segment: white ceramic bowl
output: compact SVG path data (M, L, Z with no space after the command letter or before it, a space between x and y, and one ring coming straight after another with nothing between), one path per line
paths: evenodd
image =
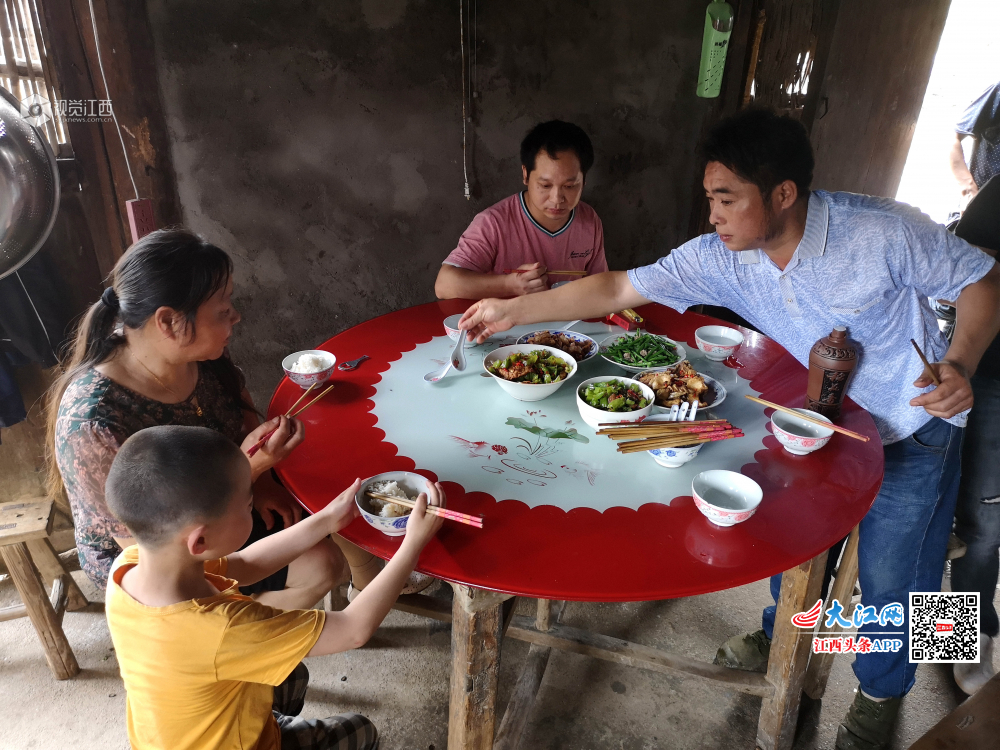
M705 443L703 443L691 446L655 449L647 451L659 465L668 468L677 468L689 462L695 458Z
M699 474L692 480L692 492L696 506L709 521L718 526L727 527L747 520L754 514L762 499L762 489L756 482L741 474L725 470L709 470Z
M538 345L530 345L516 344L498 348L484 357L483 364L484 369L500 387L515 399L528 402L541 400L553 394L569 380L573 377L577 369L577 364L573 357L555 348ZM517 352L528 354L538 350L544 350L568 363L569 371L565 379L553 383L543 384L535 384L512 382L490 372L488 366L493 363L505 359L511 354Z
M744 338L743 334L736 330L727 326L711 325L698 328L695 332L696 343L699 349L705 354L708 359L715 361L722 361L733 355L743 342Z
M821 448L827 444L834 433L832 429L822 427L805 420L799 419L784 412L776 411L771 418L771 423L773 434L787 451L795 455L805 455ZM803 408L794 410L830 424L829 418L814 412Z
M578 362L582 363L590 360L597 356L599 352L599 348L597 342L590 337L573 331L568 331L552 329L540 329L526 334L520 337L516 343L520 345L529 343L528 339L538 334L547 332L553 334L561 334L570 338L580 343L590 343L591 347L587 355Z
M305 389L316 383L323 383L329 379L336 363L336 357L332 353L320 350L304 350L287 355L282 361L282 367L287 377L294 383ZM309 373L295 373L291 369L301 355L316 355L322 357L328 362L328 366L319 372Z
M710 387L714 390L715 396L714 400L706 407L699 407L699 411L718 407L726 399L727 393L726 389L720 382L709 376L702 373L698 373ZM653 414L669 414L672 407L668 407L657 405L654 403ZM655 372L651 370L645 370L636 374L632 375L632 379L637 380L644 374Z
M660 367L640 367L628 365L616 362L608 358L605 354L606 349L620 338L638 335L634 333L621 332L623 333L614 334L603 339L599 345L601 356L609 363L630 373L639 373L647 371L664 371L675 367L687 358L686 349L679 343L665 336L657 336L674 345L679 358L674 364Z
M372 484L385 481L395 481L403 488L407 495L414 498L421 492L426 492L429 482L426 478L418 474L404 471L394 471L376 475L363 481L355 497L355 501L364 519L374 528L389 536L399 536L405 534L408 519L409 515L392 518L382 517L377 512L373 512L370 500L365 493Z
M647 385L623 377L615 376L598 376L584 381L576 386L576 400L581 417L584 422L596 430L600 428L598 424L635 422L648 416L652 411L652 401L656 395ZM590 406L582 397L581 393L588 385L610 381L616 380L635 385L641 390L645 398L649 399L650 403L643 409L625 412L610 412Z
M444 328L449 338L453 341L457 341L461 332L457 325L464 313L461 313L450 316L443 321ZM476 346L475 340L471 342L467 340L465 342L465 348Z

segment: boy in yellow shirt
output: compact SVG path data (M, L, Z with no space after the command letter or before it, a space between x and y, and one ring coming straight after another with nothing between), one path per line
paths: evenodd
M345 527L358 515L354 500L360 479L312 517L238 551L251 531L251 469L244 453L221 433L202 427L160 426L138 431L123 444L112 464L106 487L107 504L138 541L117 559L108 584L106 614L127 692L127 729L133 750L280 750L375 750L379 738L373 723L359 714L346 714L317 721L296 717L303 705L308 675L301 658L345 651L365 644L389 612L423 548L440 527L441 518L424 512L428 504L443 505L446 497L437 483L417 500L400 549L373 582L342 612L273 609L239 593L237 586L255 582L287 564L324 537Z

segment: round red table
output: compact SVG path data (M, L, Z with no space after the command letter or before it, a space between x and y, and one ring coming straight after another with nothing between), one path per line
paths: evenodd
M443 333L442 319L467 308L469 301L453 300L426 304L388 314L351 328L319 346L344 362L366 354L371 358L353 372L334 371L335 390L304 414L306 441L277 468L282 481L307 509L317 511L355 479L393 470L414 471L444 484L451 508L485 517L483 530L448 522L422 553L418 569L436 577L476 588L535 598L588 601L644 601L694 595L742 585L789 569L814 557L851 532L873 503L883 476L883 450L872 418L848 399L838 423L871 439L866 443L838 435L824 449L804 457L790 455L769 434L742 471L761 485L765 499L751 520L725 530L711 526L688 497L679 497L669 504L648 503L635 510L615 506L602 513L582 507L568 512L546 505L531 508L513 499L500 502L473 487L464 487L416 466L376 424L373 407L374 384L401 354ZM767 337L741 328L746 340L738 353L739 373L763 398L783 405L800 406L804 399L807 369ZM649 331L666 334L695 348L694 329L721 321L652 304L639 309ZM341 532L345 538L381 557L390 558L402 539L384 536L359 518ZM269 406L269 415L282 414L303 391L286 379L279 384ZM415 398L428 385L414 382ZM510 398L497 389L496 398Z

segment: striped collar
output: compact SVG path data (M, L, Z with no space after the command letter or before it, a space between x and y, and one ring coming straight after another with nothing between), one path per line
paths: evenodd
M796 252L798 259L802 259L822 256L825 252L829 219L829 207L826 201L815 192L811 192L809 200L807 214L807 219L803 235L797 247ZM757 249L741 251L737 254L740 265L752 265L760 262L762 250Z
M551 232L537 222L531 214L526 205L525 198L525 191L522 191L519 195L520 204L525 215L532 224L538 229L550 237L557 237L566 231L572 223L575 217L575 208L571 213L570 218L562 228L556 232Z

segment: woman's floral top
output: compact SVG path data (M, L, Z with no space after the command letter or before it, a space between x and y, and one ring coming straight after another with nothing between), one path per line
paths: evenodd
M167 404L147 398L118 384L93 369L87 370L69 384L61 400L56 426L55 447L57 462L73 512L77 547L82 569L97 585L106 586L111 565L121 550L112 537L130 537L130 532L110 513L105 500L105 483L113 460L119 448L129 436L145 428L160 425L204 426L219 431L239 444L243 436L243 413L239 404L224 391L217 378L206 368L200 367L199 380L191 399L177 404ZM191 401L196 399L203 413L200 417Z

